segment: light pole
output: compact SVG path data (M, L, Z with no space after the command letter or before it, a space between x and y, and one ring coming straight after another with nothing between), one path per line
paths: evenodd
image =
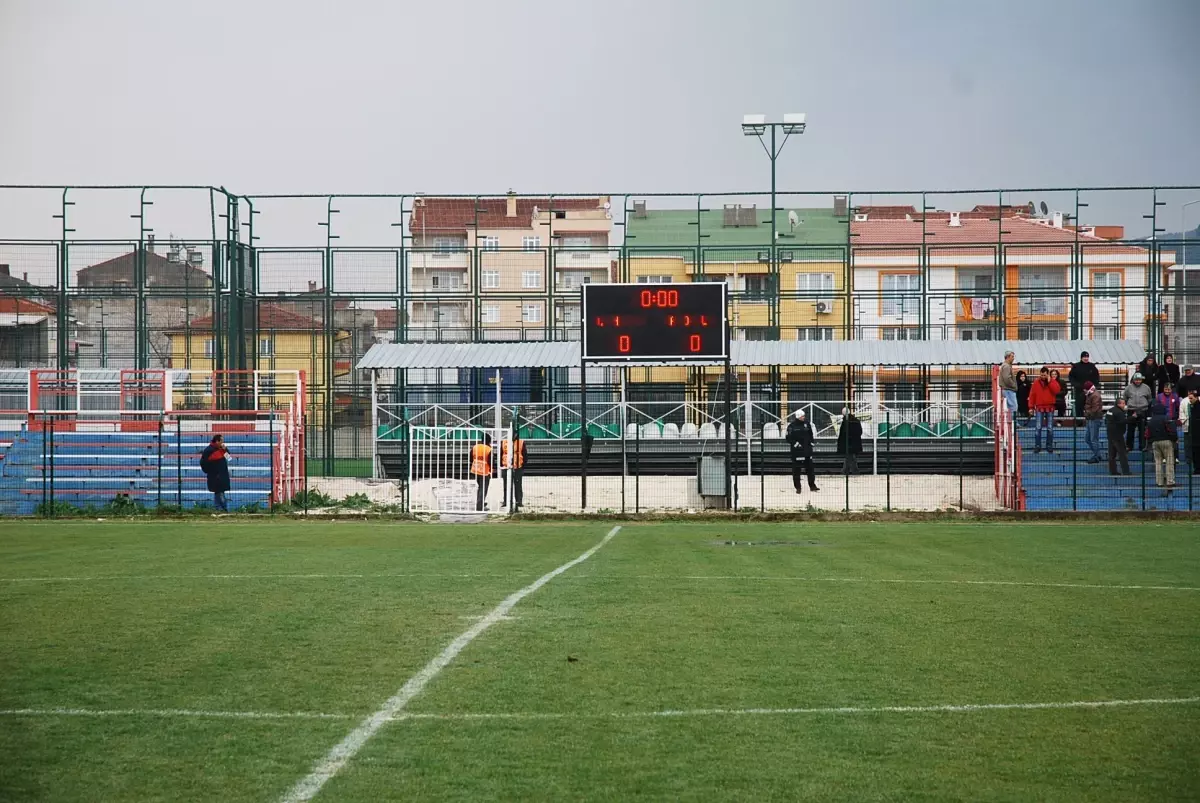
M776 176L776 163L779 156L791 135L803 134L806 128L806 113L788 113L783 115L782 122L768 122L764 114L748 114L743 116L742 131L745 136L758 138L770 161L771 182L770 195L771 230L770 245L770 270L778 282L778 266L775 258L778 235L777 227ZM783 131L783 140L777 144L777 131ZM778 292L771 294L776 305ZM764 137L769 132L769 143ZM777 318L777 311L773 318Z

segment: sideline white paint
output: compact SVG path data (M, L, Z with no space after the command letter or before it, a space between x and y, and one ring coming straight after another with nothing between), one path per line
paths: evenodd
M966 713L996 711L1094 709L1147 706L1190 705L1200 703L1200 697L1160 698L1028 703L960 704L919 706L750 708L746 709L669 709L645 712L570 713L548 712L449 713L399 713L386 721L454 721L630 719L736 716L839 715L898 713ZM0 716L34 716L212 718L258 720L286 720L290 719L331 720L357 719L358 715L333 713L301 712L216 711L187 709L135 709L25 708L0 710Z
M402 720L547 720L574 719L632 719L728 716L836 715L898 713L962 713L1021 710L1095 709L1140 706L1200 704L1200 697L1182 698L1160 698L1125 700L1083 701L1028 703L960 704L919 706L841 707L662 710L649 712L616 712L596 714L561 713L482 713L442 714L404 713L395 718Z
M1145 585L987 580L835 577L727 575L604 575L588 574L579 576L575 579L624 580L729 580L775 582L914 584L1029 587L1076 589L1199 592L1200 586ZM52 583L155 580L162 579L228 580L281 579L357 579L380 578L517 578L530 576L526 573L383 573L361 574L319 573L273 574L190 574L29 577L0 578L0 583Z
M173 718L177 717L266 720L296 719L341 720L355 718L350 714L335 714L308 712L276 712L230 711L183 709L105 709L55 708L43 709L26 708L0 710L0 716L65 716L88 717L156 717Z
M822 583L907 584L1032 587L1078 589L1171 591L1194 592L1200 591L1200 587L1163 585L1138 585L1020 581L941 579L832 577L728 575L580 575L576 580L590 579L619 580L637 579L662 581L667 580L725 580Z
M363 746L388 721L397 718L411 700L415 697L476 638L504 617L523 599L538 590L556 577L587 560L612 540L621 529L619 525L613 527L600 541L582 554L539 578L529 585L511 594L478 622L459 636L419 672L407 681L396 694L389 698L377 712L366 719L314 766L313 770L283 797L284 803L299 803L312 799L321 789Z

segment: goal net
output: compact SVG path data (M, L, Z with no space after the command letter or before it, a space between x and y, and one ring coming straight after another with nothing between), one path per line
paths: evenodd
M454 427L412 426L410 430L409 477L410 509L415 513L437 514L440 518L465 521L481 519L489 515L507 515L510 508L511 489L500 463L501 443L511 441L511 429L497 429L466 426ZM477 446L485 443L485 438L490 439L490 457L487 463L487 474L480 473L483 467L477 461Z

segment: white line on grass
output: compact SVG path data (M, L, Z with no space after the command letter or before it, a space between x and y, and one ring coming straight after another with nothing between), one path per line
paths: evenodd
M730 575L599 575L579 575L578 580L593 579L624 580L631 579L656 580L723 580L827 583L931 584L940 585L1007 586L1028 587L1121 590L1140 590L1198 592L1200 588L1191 586L1066 583L1027 581L941 579L836 577L776 576Z
M485 713L407 713L402 711L388 717L384 721L447 721L637 719L733 716L841 715L900 713L965 713L997 711L1095 709L1146 706L1188 705L1200 703L1199 697L1023 703L959 704L915 706L883 706L873 707L851 706L825 707L674 709L639 712L507 712ZM0 716L154 717L171 718L206 718L260 720L337 720L356 719L360 715L339 713L230 711L185 709L138 709L24 708L0 710Z
M179 574L131 575L62 576L20 577L0 578L0 583L35 583L39 582L54 583L114 581L133 581L169 579L224 580L280 579L349 579L382 578L512 578L529 576L525 573L377 573L368 574L336 573L268 573L266 574Z
M281 719L296 719L341 720L355 718L355 715L306 712L276 712L230 711L183 709L106 709L54 708L44 709L25 708L0 710L0 716L66 716L89 717L156 717L173 718L177 717L266 720Z
M309 774L292 788L282 800L286 803L298 803L312 799L321 789L364 745L385 723L398 717L411 700L415 697L476 638L504 617L523 599L538 590L556 577L587 560L612 540L621 529L619 525L613 527L599 542L577 557L544 575L506 598L482 619L455 639L438 655L403 685L397 693L387 700L377 712L364 720L323 758L317 763Z
M895 713L963 713L1017 710L1099 709L1105 708L1164 705L1183 705L1200 703L1200 697L1028 703L960 704L918 706L893 706L863 707L855 706L798 708L696 709L664 710L645 712L616 712L593 714L539 712L517 713L453 713L447 714L427 713L402 713L395 718L401 720L549 720L572 719L634 719L733 716L838 715Z

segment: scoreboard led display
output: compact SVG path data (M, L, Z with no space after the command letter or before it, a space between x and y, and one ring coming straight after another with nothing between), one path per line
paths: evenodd
M722 283L681 283L677 284L586 284L582 286L583 354L585 360L679 361L684 360L708 361L725 359L727 355L726 304L726 285Z

